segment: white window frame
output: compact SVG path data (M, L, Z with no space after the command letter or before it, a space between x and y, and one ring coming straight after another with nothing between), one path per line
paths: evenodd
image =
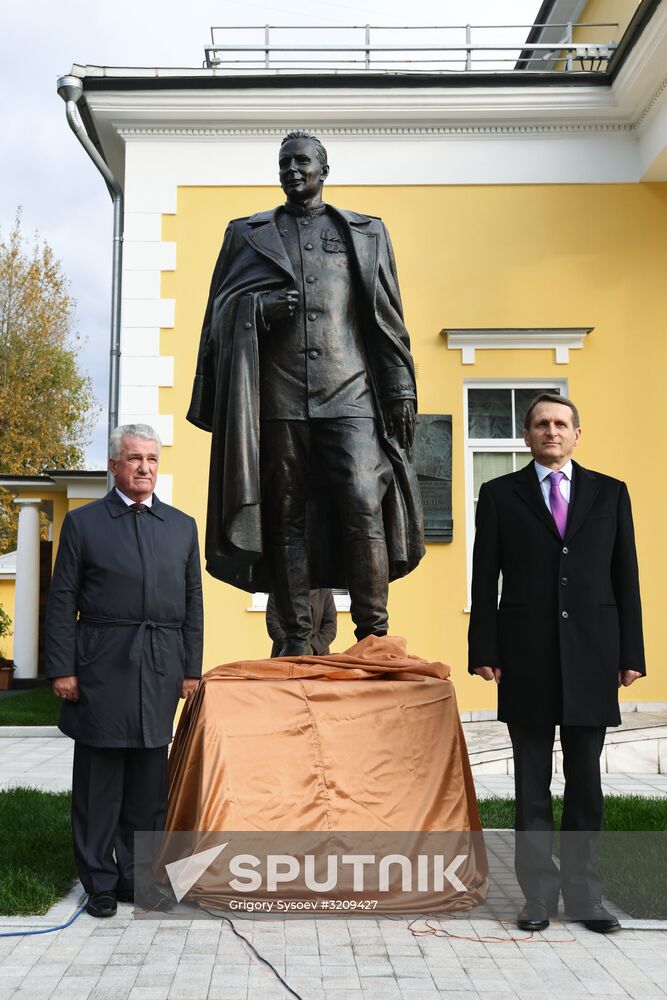
M245 609L248 612L256 612L265 614L268 598L268 593L260 592L256 592L251 595L251 605ZM349 613L350 609L350 597L348 592L342 594L334 593L334 602L338 613Z
M492 389L503 388L510 389L535 388L535 394L556 387L560 389L561 395L568 396L568 378L540 378L494 379L465 379L463 387L464 462L467 582L467 604L463 611L469 614L471 601L472 557L475 534L475 523L473 477L473 456L475 452L497 452L502 453L529 452L522 439L516 438L494 439L470 438L468 432L469 427L468 414L468 389Z

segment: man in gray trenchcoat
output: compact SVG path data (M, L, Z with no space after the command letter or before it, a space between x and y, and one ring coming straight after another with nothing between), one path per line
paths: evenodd
M46 675L53 680L54 693L63 700L59 729L75 740L72 816L74 850L79 876L89 896L87 907L92 916L112 916L116 911L116 900L132 901L134 888L133 832L158 830L164 826L167 798L167 755L178 698L193 694L201 674L203 619L199 549L195 519L160 501L154 492L161 443L155 431L146 425L130 424L115 429L110 440L110 467L115 477L115 488L104 498L69 512L63 523L47 609Z

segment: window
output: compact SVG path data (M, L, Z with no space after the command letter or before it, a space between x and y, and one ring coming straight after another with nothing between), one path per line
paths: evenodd
M533 398L540 392L550 392L562 395L568 394L565 380L547 381L488 381L467 381L464 388L466 517L466 529L468 568L468 607L470 603L470 590L476 507L481 484L494 478L521 469L531 461L531 455L523 440L523 425L525 414Z
M348 590L333 589L333 592L337 613L345 612L349 612L350 608L350 599ZM252 594L251 605L246 610L248 611L265 613L268 597L268 593L256 592Z

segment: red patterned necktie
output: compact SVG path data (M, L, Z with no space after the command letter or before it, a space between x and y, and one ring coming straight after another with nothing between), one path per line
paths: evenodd
M147 505L142 503L135 503L129 504L130 508L138 513L140 513L147 509Z

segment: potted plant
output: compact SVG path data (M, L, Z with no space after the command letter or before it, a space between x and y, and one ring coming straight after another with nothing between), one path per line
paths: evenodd
M0 656L0 690L8 690L12 687L13 671L14 668L13 661ZM4 609L0 605L0 639L5 637L11 635L11 626L12 622L10 617Z

